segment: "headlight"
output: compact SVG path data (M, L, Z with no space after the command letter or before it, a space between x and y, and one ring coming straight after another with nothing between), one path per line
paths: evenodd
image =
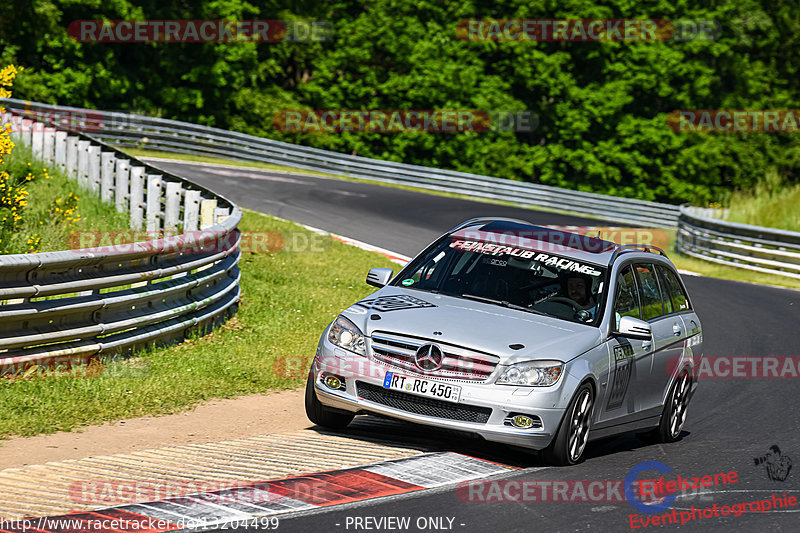
M557 361L531 361L515 364L510 366L501 374L496 383L499 384L521 386L550 386L556 383L563 372L564 364Z
M339 316L330 327L328 334L328 340L335 345L363 356L366 356L365 341L363 334L349 319Z

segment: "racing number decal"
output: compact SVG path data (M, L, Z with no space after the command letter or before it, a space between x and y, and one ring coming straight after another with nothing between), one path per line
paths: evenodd
M607 409L611 410L620 407L624 400L627 389L629 384L633 366L633 357L634 351L631 343L626 343L617 345L613 347L614 359L614 377L607 405Z

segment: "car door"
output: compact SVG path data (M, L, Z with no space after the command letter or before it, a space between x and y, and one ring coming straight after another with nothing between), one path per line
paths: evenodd
M642 309L642 319L650 323L652 330L653 345L647 360L640 360L641 368L638 374L641 380L637 385L637 412L644 416L655 416L661 413L664 399L671 375L668 366L671 361L679 361L683 350L686 336L684 323L680 315L674 311L666 281L659 275L655 263L636 263L635 270L639 284Z
M670 353L668 357L661 357L655 362L656 367L664 364L666 377L661 377L668 380L675 376L680 367L682 354L691 354L695 357L694 364L699 366L702 352L702 339L700 322L691 305L686 292L677 274L672 268L658 264L657 269L664 296L664 305L681 320L683 328L680 335L676 334L676 341L683 341L680 345L682 353ZM660 385L666 388L670 381L661 381Z
M612 334L606 342L609 351L611 367L605 396L601 406L602 412L598 419L599 422L623 423L636 416L636 396L635 385L639 379L640 366L636 360L649 357L650 348L647 341L625 338L613 335L623 315L641 319L641 308L639 300L638 288L632 266L628 265L621 268L617 276L614 295L613 311L615 323L612 324Z

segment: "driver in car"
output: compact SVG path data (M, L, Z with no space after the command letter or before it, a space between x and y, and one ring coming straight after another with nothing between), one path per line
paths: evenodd
M595 298L591 291L592 285L592 279L588 276L576 273L570 273L565 277L563 286L567 297L577 303L581 308L587 312L589 318L593 318L596 308L597 303Z

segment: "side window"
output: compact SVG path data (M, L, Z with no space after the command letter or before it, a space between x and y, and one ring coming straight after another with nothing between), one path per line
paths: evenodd
M661 294L656 274L654 265L650 264L638 264L635 266L640 283L641 291L641 300L643 320L651 320L660 316L664 313Z
M662 275L662 279L665 279L671 297L672 305L674 312L678 312L690 309L689 301L679 280L676 273L667 268L659 266L659 270Z
M665 269L660 265L656 265L656 270L658 274L658 279L661 289L664 311L665 314L670 314L674 312L674 309L668 283L667 281Z
M619 327L619 321L622 316L630 316L636 318L641 318L638 293L633 272L630 266L625 266L618 275L614 300L614 311L616 319L616 327Z

